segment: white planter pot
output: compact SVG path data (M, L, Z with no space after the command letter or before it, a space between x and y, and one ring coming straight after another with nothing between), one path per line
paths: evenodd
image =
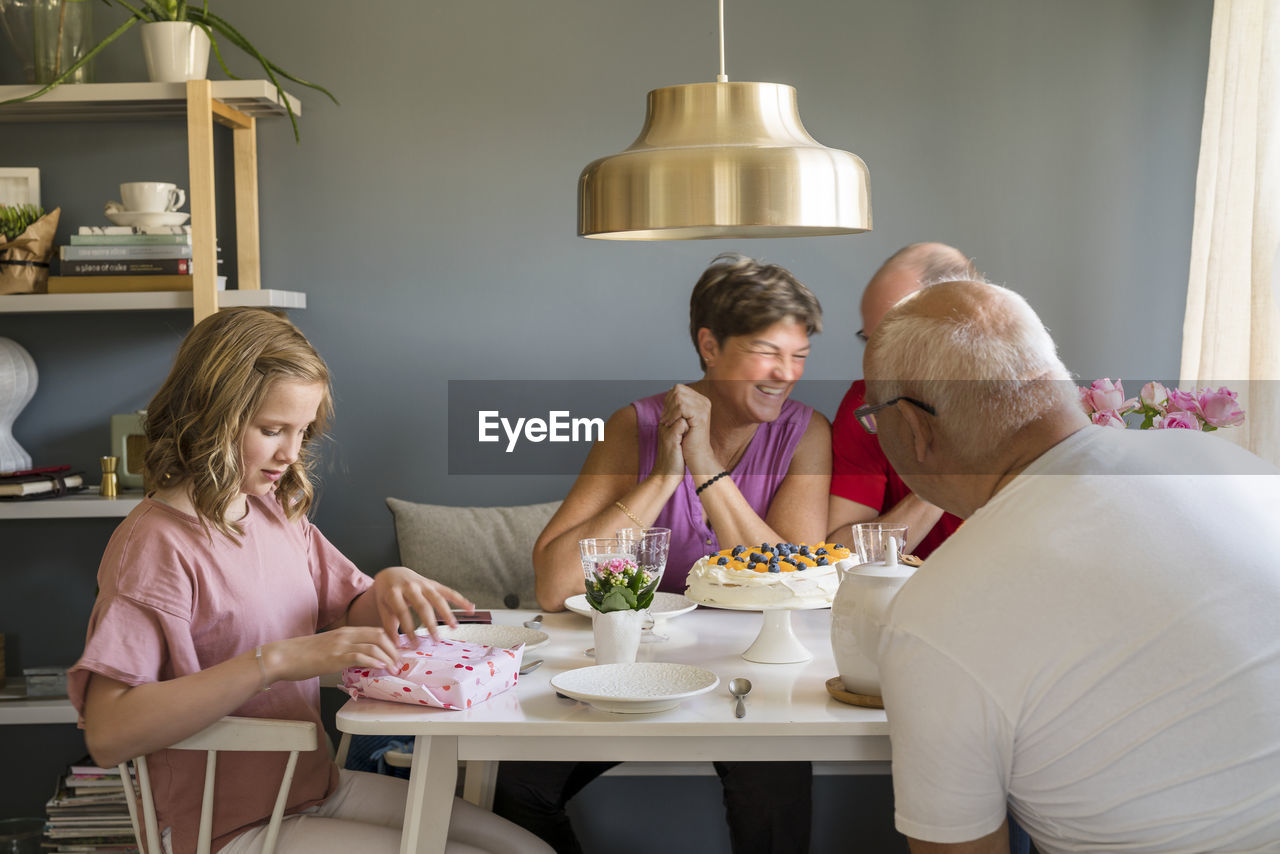
M635 610L624 610L605 613L592 611L595 651L596 664L631 663L636 660L642 627L646 619L646 612Z
M900 589L916 570L906 565L863 564L845 568L831 610L831 644L838 673L847 691L877 698L881 693L877 659L880 638L887 610Z
M184 82L191 79L205 79L210 49L209 37L201 28L189 22L151 22L140 25L144 57L150 80L154 82Z

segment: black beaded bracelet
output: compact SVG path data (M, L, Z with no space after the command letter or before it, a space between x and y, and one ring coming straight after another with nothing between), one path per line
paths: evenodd
M706 489L720 479L729 474L727 470L719 473L708 480L696 488L695 495L699 495Z

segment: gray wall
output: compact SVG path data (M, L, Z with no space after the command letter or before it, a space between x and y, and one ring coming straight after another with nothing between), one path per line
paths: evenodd
M397 559L385 497L480 505L547 500L563 496L571 477L449 475L445 440L448 380L652 380L654 390L697 373L685 330L688 289L712 255L734 249L784 264L817 292L826 310L827 332L817 339L807 377L822 381L807 399L832 415L844 383L860 374L857 307L862 284L885 257L904 243L929 238L962 246L989 275L1024 292L1055 333L1067 364L1084 379L1121 376L1135 383L1177 375L1211 10L1210 0L900 0L891 4L853 0L742 0L727 5L729 78L794 84L806 128L822 143L856 152L870 167L875 231L860 236L781 240L630 244L576 238L576 178L587 161L625 148L641 128L647 90L715 79L715 4L662 0L639 4L564 0L433 3L221 0L215 7L282 67L332 87L341 107L305 91L300 146L282 119L262 123L259 143L264 283L308 292L310 307L294 317L328 359L335 377L338 414L317 521L337 544L370 571ZM40 365L40 391L17 424L16 436L38 461L93 469L107 446L108 415L142 407L163 376L189 317L167 314L0 316L0 334L23 342ZM18 638L26 665L74 661L93 594L96 559L113 525L107 521L0 522L0 630ZM0 165L40 167L46 204L63 206L64 228L95 222L120 181L147 178L187 183L181 124L0 125ZM35 796L0 782L0 814L37 809L57 765L73 757L64 743L33 776ZM100 57L99 81L143 79L137 34L130 33ZM0 729L0 752L7 756L34 734L58 728ZM230 267L235 262L227 187L220 224ZM0 54L0 82L18 82L16 63ZM218 168L229 174L229 143L219 141ZM256 77L250 64L235 55L233 71Z

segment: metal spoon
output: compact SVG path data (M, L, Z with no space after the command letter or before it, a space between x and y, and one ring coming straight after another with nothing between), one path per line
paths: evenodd
M540 629L544 616L540 614L529 620L523 622L524 627L534 630Z
M539 658L527 662L523 662L518 672L519 675L526 675L539 667L543 663L544 659Z
M735 717L740 718L745 717L745 707L744 698L752 690L752 683L746 677L736 677L729 682L729 689L732 695L737 699L737 703L735 711Z

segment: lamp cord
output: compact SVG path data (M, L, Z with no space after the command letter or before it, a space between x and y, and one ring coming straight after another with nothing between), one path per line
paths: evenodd
M720 61L719 72L716 79L719 83L728 82L728 78L725 73L724 21L724 0L719 0L718 4L719 12L719 51Z

